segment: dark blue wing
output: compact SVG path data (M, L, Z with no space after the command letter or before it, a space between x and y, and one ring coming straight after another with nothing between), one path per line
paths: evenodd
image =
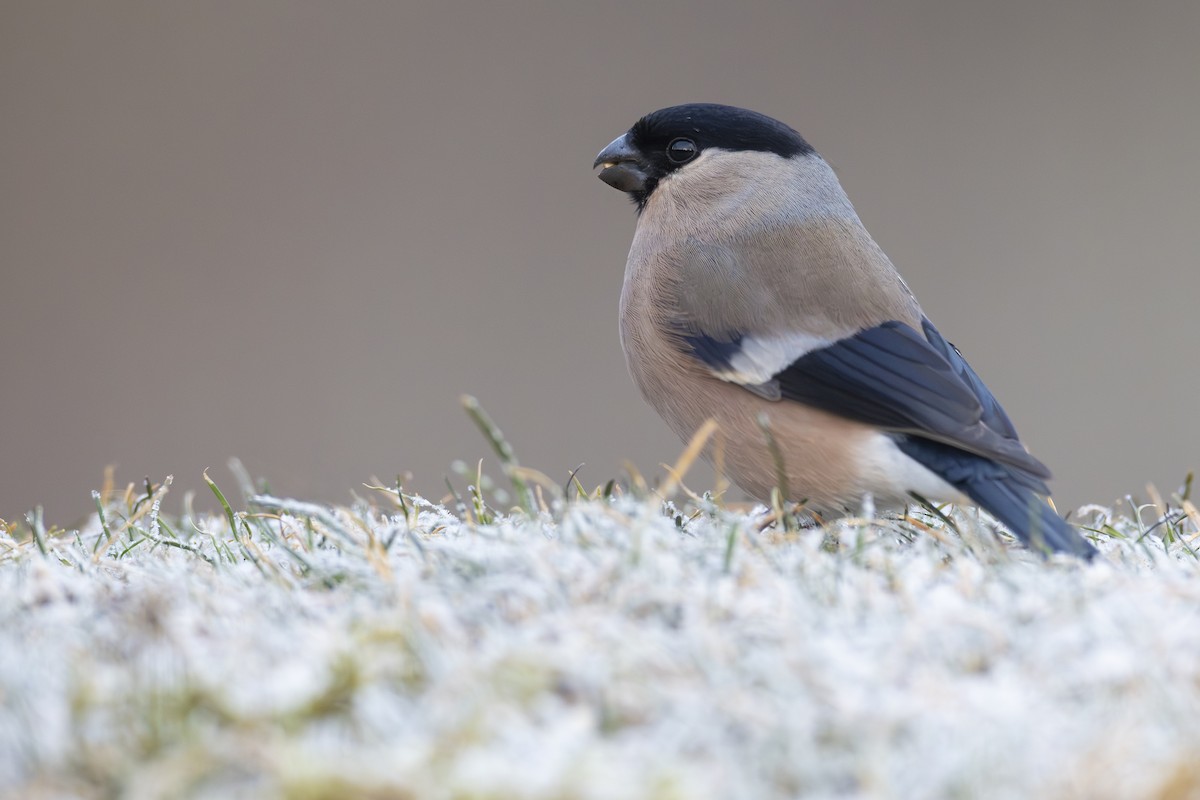
M1043 480L1051 475L1048 469L1024 449L1007 414L960 354L926 319L922 333L899 321L890 321L801 355L769 379L779 398L798 402L892 432L899 448L1001 520L1029 545L1091 557L1095 551L1038 496L1050 493ZM717 371L726 371L748 337L739 334L718 339L693 332L680 338L694 356ZM763 386L747 387L762 394Z
M927 340L950 364L962 381L968 385L981 404L982 410L982 420L989 428L1012 439L1018 438L1015 427L996 399L954 345L946 340L927 318L922 318L922 327Z
M890 321L801 356L774 376L783 398L800 402L848 418L894 431L929 438L1010 465L1031 489L1044 493L1048 491L1041 479L1049 478L1049 470L1027 452L1017 439L1010 423L986 388L984 400L960 371L966 362L957 357L962 367L957 368L917 331L901 322ZM1002 419L998 430L987 423L990 419ZM982 387L972 370L969 375Z

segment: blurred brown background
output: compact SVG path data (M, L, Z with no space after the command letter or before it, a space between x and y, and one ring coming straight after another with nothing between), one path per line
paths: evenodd
M4 2L0 7L0 515L11 520L38 502L62 525L87 512L106 463L117 463L119 482L176 475L171 510L206 468L228 485L227 458L236 454L279 493L343 502L370 476L413 470L414 488L439 497L450 462L490 455L457 403L460 392L476 393L527 462L558 478L583 461L582 482L597 486L628 458L649 472L681 447L639 398L626 374L615 327L618 292L634 219L631 205L591 175L593 155L646 111L696 99L745 105L791 122L833 163L864 220L945 334L958 344L1005 404L1034 451L1055 468L1059 505L1110 501L1151 481L1169 491L1200 461L1197 297L1200 283L1200 3L929 2L496 4L345 2Z

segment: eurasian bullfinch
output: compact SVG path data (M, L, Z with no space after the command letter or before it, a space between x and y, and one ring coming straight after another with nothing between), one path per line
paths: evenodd
M982 506L1031 547L1092 557L1096 550L1046 504L1048 469L1025 449L1004 410L958 351L935 328L885 254L866 231L829 165L794 129L772 118L744 109L713 104L690 104L661 109L642 118L598 154L599 179L630 195L637 207L637 224L626 267L620 306L621 341L630 371L643 396L681 437L687 439L709 418L715 418L724 433L724 467L737 485L763 499L782 481L759 420L764 413L781 452L789 499L830 514L857 508L869 494L880 506L901 506L914 497Z

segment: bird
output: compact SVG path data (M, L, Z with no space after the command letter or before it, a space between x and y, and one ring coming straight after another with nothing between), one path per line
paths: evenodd
M1009 528L1023 544L1044 555L1059 551L1090 560L1097 550L1047 504L1049 469L1027 451L1007 413L962 355L934 326L895 267L864 227L832 168L795 129L767 115L728 105L694 102L649 112L599 152L593 164L601 181L629 195L637 210L620 299L620 337L628 368L642 396L685 442L710 418L723 432L722 469L746 493L765 500L775 487L788 487L786 500L826 515L848 514L866 502L893 509L920 500L979 506ZM716 447L710 444L705 455L712 462Z

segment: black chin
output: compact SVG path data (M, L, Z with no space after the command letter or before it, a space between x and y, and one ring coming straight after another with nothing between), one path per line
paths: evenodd
M644 209L652 192L657 185L657 180L650 180L644 190L640 191L630 192L629 196L631 200L635 205L637 214L640 215Z

